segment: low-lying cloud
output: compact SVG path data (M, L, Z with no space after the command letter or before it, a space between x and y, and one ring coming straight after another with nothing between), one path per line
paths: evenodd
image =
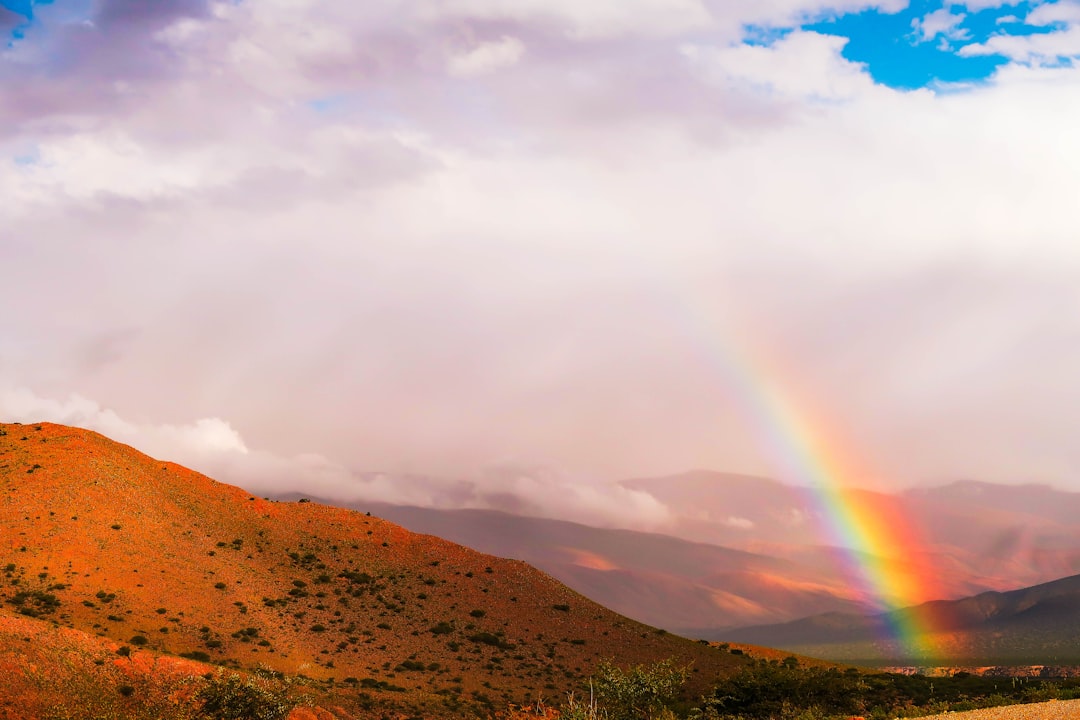
M480 469L465 479L352 471L315 452L282 457L268 450L250 448L228 422L218 418L202 418L183 425L136 424L84 397L75 395L63 400L44 398L24 388L0 389L0 416L8 422L52 422L94 430L161 460L173 461L261 495L305 494L343 504L375 502L449 509L468 508L491 509L526 515L570 520L598 526L658 529L672 520L665 506L647 493L605 483L591 483L563 476L550 468L518 466L508 463Z

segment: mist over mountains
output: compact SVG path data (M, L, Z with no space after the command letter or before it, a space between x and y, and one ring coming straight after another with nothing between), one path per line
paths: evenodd
M525 560L608 607L645 622L696 637L722 638L732 628L790 621L822 613L876 613L886 607L856 574L851 550L832 544L820 499L812 491L763 478L701 471L676 476L626 481L624 486L656 498L671 516L662 533L600 527L492 510L426 508L369 503L362 505L417 532L433 534L493 554ZM893 572L921 578L927 594L921 601L954 600L989 591L1006 591L1050 581L1080 572L1080 499L1080 495L1041 486L1004 486L967 481L891 494L861 490L889 520L912 523L910 537L919 539L919 546L895 548L891 556L855 558Z

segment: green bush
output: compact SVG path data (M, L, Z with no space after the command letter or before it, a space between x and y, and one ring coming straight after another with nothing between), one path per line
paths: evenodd
M676 667L671 659L648 666L640 665L624 670L608 662L603 662L598 666L595 681L595 691L599 706L605 711L609 720L647 720L663 715L674 701L686 680L688 673L686 667Z
M290 682L254 677L244 678L236 674L220 672L209 678L206 683L196 694L195 698L198 705L198 717L213 720L283 720L299 703Z

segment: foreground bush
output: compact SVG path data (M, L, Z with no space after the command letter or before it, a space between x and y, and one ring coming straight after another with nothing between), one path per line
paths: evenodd
M197 717L213 720L283 720L298 703L291 681L279 680L267 677L242 677L236 674L221 671L209 678L205 685L199 689L195 696L198 712Z

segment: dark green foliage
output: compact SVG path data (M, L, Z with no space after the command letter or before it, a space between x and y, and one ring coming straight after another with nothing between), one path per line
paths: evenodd
M7 601L16 606L17 612L30 617L38 617L53 613L61 604L59 599L53 593L37 590L21 590Z
M833 668L801 668L790 663L757 662L742 669L739 673L723 682L704 703L705 713L723 717L740 717L764 720L791 716L795 710L810 710L829 715L859 715L864 708L864 700L867 687L863 676L856 672L846 673Z
M950 677L932 677L886 673L865 674L853 669L799 667L796 658L790 657L781 662L759 660L745 667L736 675L724 681L704 701L701 716L705 719L776 720L793 717L832 717L855 716L892 717L897 715L929 714L1059 698L1075 697L1080 691L1080 680L1072 679L1053 681L974 676L968 673L958 673Z
M502 649L513 649L514 645L506 641L497 635L487 632L482 632L469 636L468 639L473 642L493 646Z
M283 720L298 703L289 685L269 678L244 678L235 674L229 674L219 671L197 692L195 698L199 706L198 717L214 720Z

